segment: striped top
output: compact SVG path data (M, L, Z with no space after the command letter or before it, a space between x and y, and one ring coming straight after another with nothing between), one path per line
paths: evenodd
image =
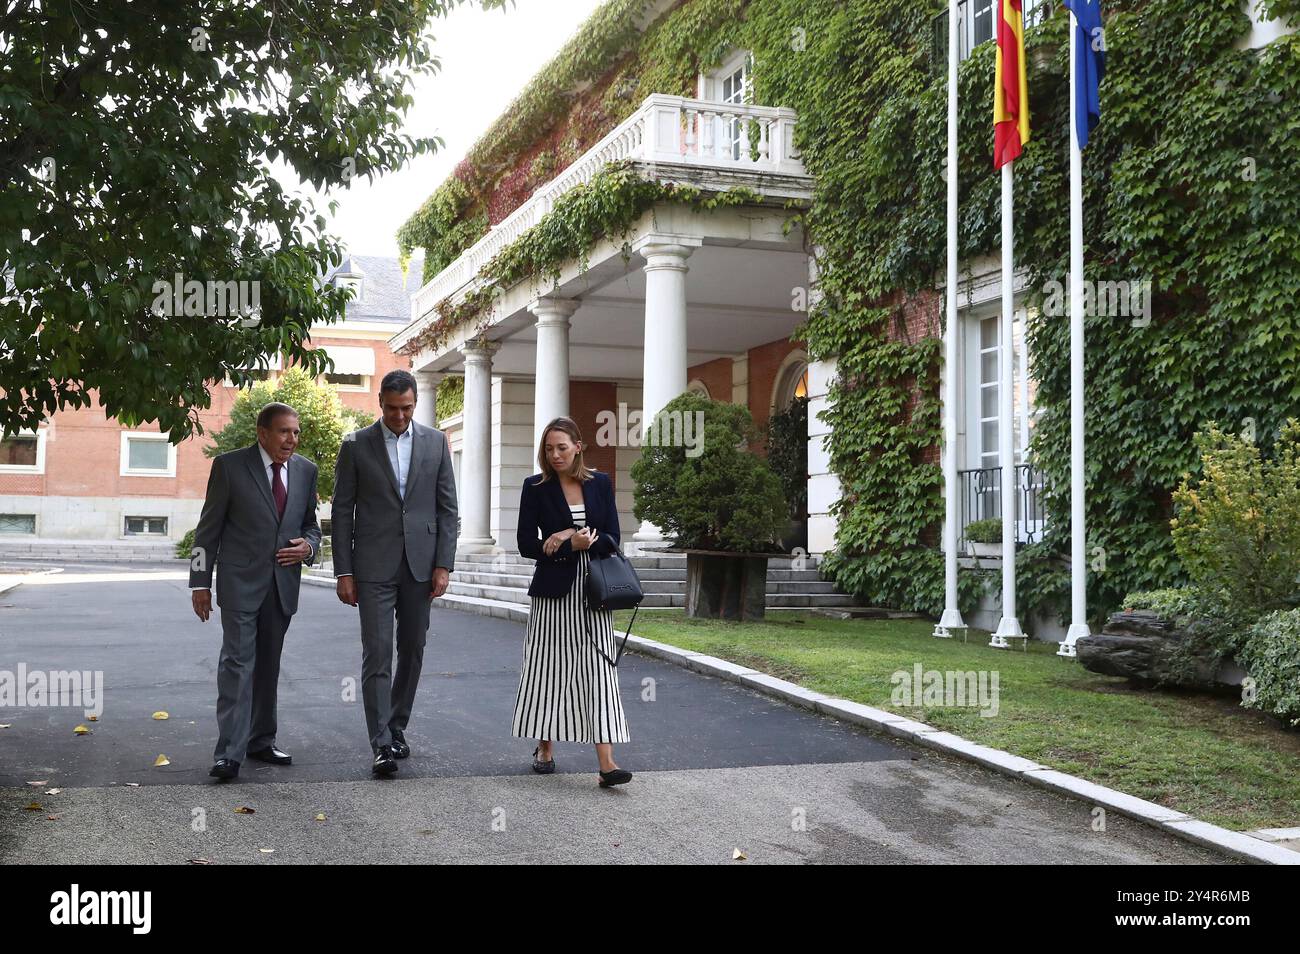
M569 508L571 512L574 524L580 527L585 527L585 504L569 504Z

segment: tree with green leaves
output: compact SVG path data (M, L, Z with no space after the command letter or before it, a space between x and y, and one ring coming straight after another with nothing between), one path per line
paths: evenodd
M687 391L668 403L658 417L653 440L647 439L630 473L635 482L634 515L637 520L650 520L678 547L736 551L771 551L786 525L787 507L780 480L763 458L749 452L749 444L760 438L746 406L712 400Z
M241 392L232 406L229 422L212 436L214 444L203 451L210 457L252 445L256 440L256 420L259 412L267 403L280 402L295 408L299 413L300 443L296 452L318 464L319 472L317 487L319 496L327 500L333 496L334 466L344 435L372 423L378 416L343 406L333 388L319 384L300 367L292 367L285 372L274 386L264 381Z
M401 131L413 77L437 69L426 27L460 0L314 3L303 0L94 0L7 0L0 8L0 392L0 428L32 428L58 409L102 404L108 414L129 425L155 420L178 441L197 430L198 411L210 406L208 383L227 377L244 386L258 356L277 353L317 374L326 368L324 352L307 347L309 328L341 318L348 292L319 281L343 252L308 198L287 192L272 174L271 162L281 161L318 189L347 186L358 175L371 179L440 144ZM242 308L228 306L237 292Z

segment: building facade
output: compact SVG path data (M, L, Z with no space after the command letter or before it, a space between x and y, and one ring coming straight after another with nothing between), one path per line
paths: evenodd
M202 450L211 443L204 435L173 444L155 427L127 428L96 406L57 412L35 432L7 435L0 443L0 539L14 543L23 540L178 540L198 523L211 463ZM404 326L410 303L406 280L394 257L351 256L325 278L331 283L352 285L356 290L343 321L313 329L312 346L325 349L334 363L334 372L321 377L321 383L333 385L345 406L374 412L379 379L392 368L409 368L409 360L392 352L387 340ZM210 386L211 406L198 416L206 433L221 430L239 393L228 379ZM273 358L254 374L273 382L283 370L279 358ZM420 261L410 264L418 277Z

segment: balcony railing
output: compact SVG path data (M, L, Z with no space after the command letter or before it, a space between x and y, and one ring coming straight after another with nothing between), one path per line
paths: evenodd
M958 550L962 553L968 551L965 528L974 521L1001 517L1001 467L959 470L960 516ZM1014 494L1016 509L1015 536L1018 545L1030 544L1041 540L1045 524L1045 510L1043 504L1044 477L1042 471L1030 464L1015 465Z
M610 162L632 160L740 171L802 176L806 174L792 143L796 114L792 109L712 102L654 93L628 118L487 233L412 297L412 320L427 315L438 302L464 292L484 266L549 212L560 196L591 179Z

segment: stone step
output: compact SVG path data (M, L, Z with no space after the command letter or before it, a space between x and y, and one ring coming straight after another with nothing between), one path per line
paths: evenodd
M633 566L639 569L643 568L675 569L684 570L686 566L686 556L682 554L640 554L628 558ZM816 557L806 556L797 560L799 565L795 567L796 559L789 557L776 557L768 559L768 570L792 571L797 572L815 571L819 561ZM500 554L478 553L457 554L457 563L491 563L495 560L503 559L512 563L530 562L514 551L506 551Z
M458 582L451 582L448 589L452 594L487 600L493 600L527 607L531 603L525 587L510 587ZM681 607L685 605L685 594L655 593L646 593L641 604L644 608L662 608Z

